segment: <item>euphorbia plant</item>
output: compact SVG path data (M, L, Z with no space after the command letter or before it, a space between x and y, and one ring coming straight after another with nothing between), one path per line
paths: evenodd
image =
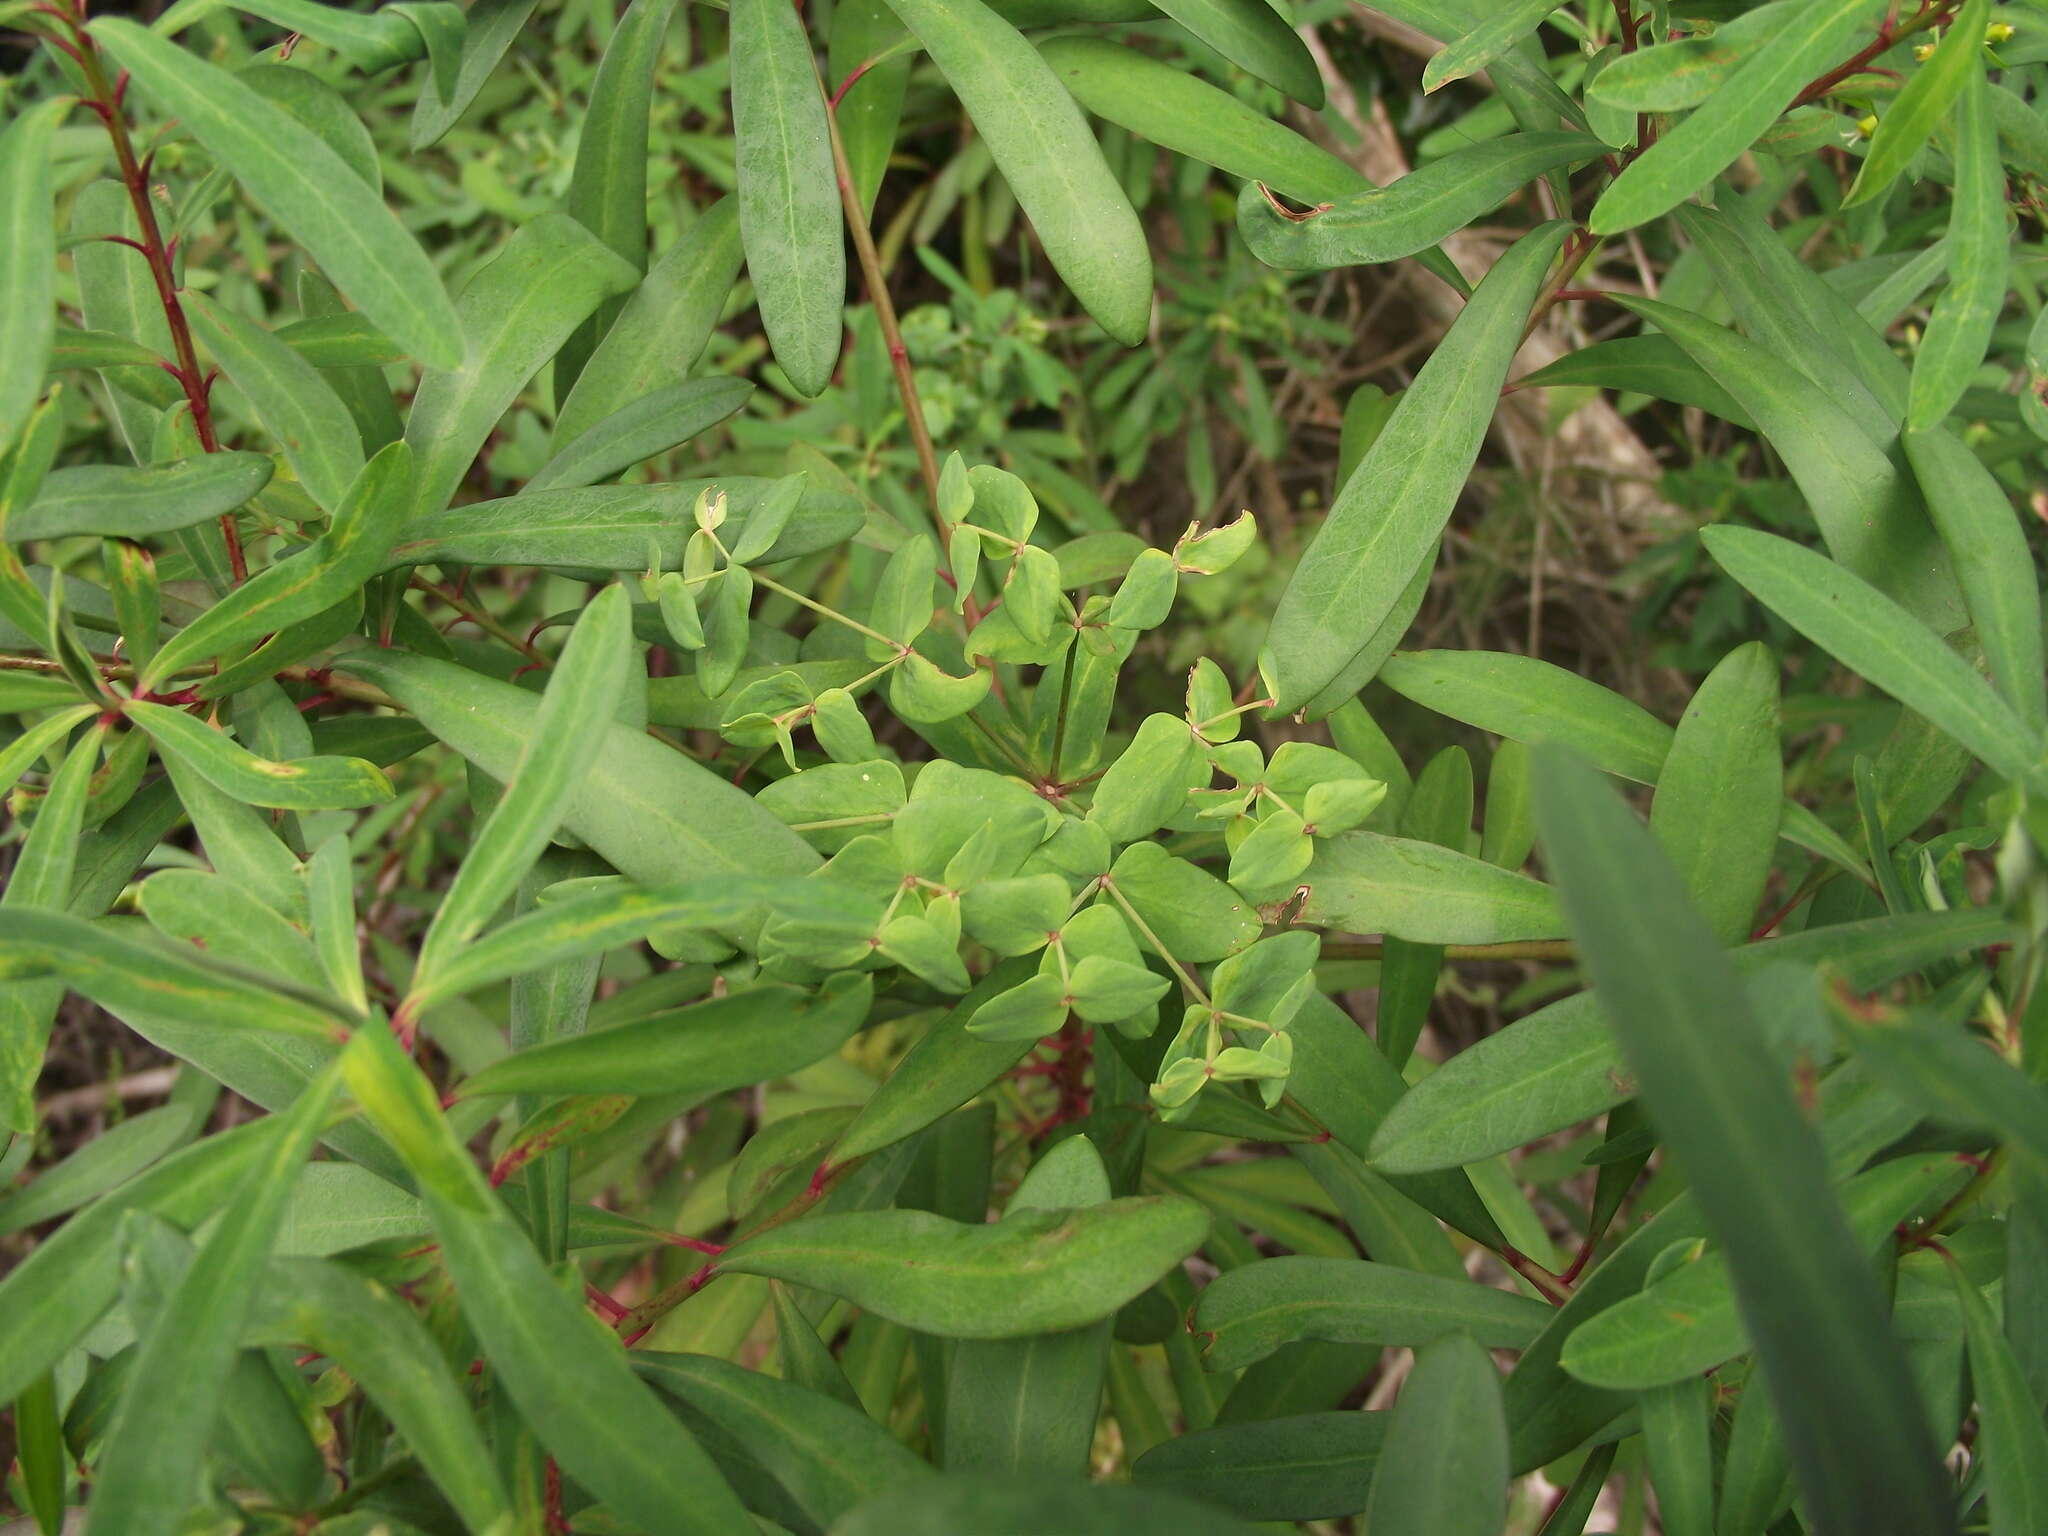
M13 1403L15 1503L49 1532L81 1505L90 1531L1216 1531L1359 1516L1375 1534L1584 1530L1610 1480L1649 1485L1668 1536L2030 1529L2048 1499L2048 1177L2042 1034L2044 685L2038 578L2011 498L2038 469L2048 338L2008 226L2048 172L2028 31L1980 1L1384 8L1442 42L1423 87L1488 75L1462 146L1380 189L1283 119L1324 96L1316 55L1271 5L1082 0L744 0L691 18L730 68L706 199L651 253L648 131L674 0L634 0L608 35L560 194L489 248L428 248L394 212L529 26L535 0L338 10L301 0L176 5L149 27L58 3L0 6L44 45L43 91L0 134L0 766L20 827L0 918L0 1230L42 1234L0 1284L0 1401ZM1345 483L1293 561L1252 670L1208 658L1152 679L1180 597L1237 582L1259 535L1251 513L1161 541L1046 515L1028 478L933 440L871 219L915 86L957 98L1060 283L1109 342L1145 345L1153 301L1145 229L1085 112L1234 180L1243 244L1272 268L1319 272L1410 259L1464 303L1406 388L1349 416ZM1803 698L1830 657L1888 697L1877 751L1788 778L1779 655L1756 640L1713 666L1677 723L1535 656L1400 648L1529 328L1566 305L1624 325L1518 383L1614 389L1716 416L1798 505L1777 531L1720 525L1698 543L1801 647ZM170 1100L30 1176L44 1044L73 992L179 1062ZM1451 966L1540 964L1546 1005L1439 1064L1417 1054ZM755 313L799 440L769 455L742 431L778 409L700 356ZM1465 747L1417 761L1367 707L1372 684L1484 735L1484 815ZM861 280L853 368L897 390L887 419L845 408L848 247ZM1505 246L1471 278L1440 247L1507 204ZM411 81L404 146L386 125L395 81ZM1614 783L1651 787L1646 828Z

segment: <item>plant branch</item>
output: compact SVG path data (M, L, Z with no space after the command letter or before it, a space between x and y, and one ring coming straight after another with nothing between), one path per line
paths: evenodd
M170 249L163 239L149 191L147 169L138 157L121 108L125 77L118 85L109 83L95 39L84 29L82 1L77 12L63 17L73 36L75 57L91 94L83 100L106 127L140 232L140 241L127 241L143 254L156 288L175 352L175 366L168 370L178 382L192 412L194 430L205 453L219 452L220 446L210 407L209 378L199 365L189 325L181 303ZM238 586L248 575L234 512L221 515L220 524L234 581Z

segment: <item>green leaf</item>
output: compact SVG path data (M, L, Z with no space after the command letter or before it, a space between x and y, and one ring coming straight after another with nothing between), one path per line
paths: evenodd
M447 133L475 99L506 52L524 28L538 0L479 0L467 10L453 89L444 92L432 73L422 80L409 131L410 147L415 151L431 146Z
M1205 962L1222 959L1256 941L1263 925L1254 906L1204 869L1168 853L1155 842L1139 842L1127 848L1112 867L1106 883L1118 898L1169 954L1184 962Z
M390 783L376 767L357 758L311 757L281 762L258 757L227 736L178 709L163 705L131 700L122 707L127 718L148 733L164 754L178 757L223 792L247 804L287 810L318 810L356 807L389 800L393 793Z
M1723 526L1702 530L1701 539L1716 562L1755 597L1839 661L1920 714L2009 780L2023 780L2042 755L2043 741L1983 679L1933 631L1850 570L1805 547L1761 531Z
M94 36L169 115L173 116L301 244L333 282L382 330L432 368L453 368L461 361L460 324L428 257L377 196L319 136L221 70L133 22L104 17L90 25Z
M413 984L424 988L448 961L470 946L544 848L560 822L573 789L584 778L602 746L625 690L632 652L629 603L625 589L614 584L584 610L553 669L505 790L477 830L421 944Z
M1154 713L1141 722L1130 743L1099 779L1086 816L1116 843L1131 843L1147 836L1174 818L1187 805L1189 788L1209 779L1209 769L1187 721L1176 715Z
M1555 223L1526 237L1498 261L1399 402L1385 427L1339 495L1282 594L1267 636L1267 672L1278 709L1291 711L1313 698L1369 643L1437 542L1475 460L1532 305L1566 231Z
M56 328L56 264L51 147L55 130L74 102L60 96L20 110L0 138L0 291L9 296L0 320L0 424L0 453L13 446L41 395L45 370L50 365Z
M1592 136L1567 133L1513 134L1454 151L1380 188L1355 193L1302 214L1281 209L1259 185L1246 185L1238 196L1238 227L1253 255L1269 266L1289 270L1320 270L1388 262L1434 246L1486 214L1546 171L1601 156L1608 148Z
M1988 13L1988 0L1968 0L1937 43L1932 57L1914 71L1888 109L1882 115L1843 206L1851 207L1881 195L1906 170L1976 74L1975 58L1980 54Z
M653 80L676 0L634 0L611 33L591 86L566 199L566 211L639 273L647 269L647 172ZM557 401L566 398L589 354L617 316L619 302L608 298L567 342L555 366L554 390Z
M1510 1292L1370 1261L1292 1256L1261 1260L1226 1272L1201 1292L1192 1325L1202 1338L1204 1367L1213 1371L1237 1370L1289 1343L1302 1340L1419 1347L1448 1333L1465 1331L1490 1348L1519 1348L1535 1337L1550 1314L1546 1304Z
M1647 1461L1657 1494L1660 1520L1667 1536L1713 1536L1714 1489L1711 1433L1714 1387L1703 1375L1644 1393L1639 1401Z
M1015 1339L957 1341L951 1349L945 1389L944 1462L949 1469L972 1468L985 1473L1037 1473L1050 1477L1070 1477L1086 1471L1096 1431L1111 1324L1108 1318L1082 1328ZM1096 1207L1111 1200L1110 1176L1088 1136L1075 1135L1051 1148L1028 1173L1005 1213Z
M1508 1486L1508 1431L1502 1407L1500 1376L1485 1350L1466 1333L1451 1333L1419 1349L1391 1416L1365 1517L1373 1530L1441 1533L1445 1536L1495 1536L1503 1520Z
M1324 86L1312 55L1283 15L1263 0L1167 0L1158 8L1224 58L1275 87L1313 111L1322 108L1325 97Z
M556 354L570 334L604 299L628 291L639 280L638 270L564 213L545 213L521 226L493 259L471 278L454 306L463 348L461 362L430 367L423 377L407 420L405 439L413 448L417 469L413 517L422 519L445 508L488 436L522 389Z
M1045 61L1011 25L978 0L889 0L890 6L931 57L954 90L1039 237L1050 262L1086 310L1114 339L1134 347L1146 334L1152 306L1152 266L1143 231L1126 195L1108 168L1080 110Z
M390 1031L371 1027L358 1033L342 1060L351 1092L402 1152L420 1183L467 1322L525 1422L568 1474L630 1521L649 1529L722 1536L745 1527L748 1519L708 1456L612 1348L564 1347L572 1340L591 1340L593 1325L579 1299L556 1284L525 1233L492 1194L436 1104L433 1089L401 1051Z
M1508 0L1486 15L1480 23L1430 58L1421 80L1425 95L1485 69L1494 59L1536 32L1541 23L1556 7L1552 0Z
M898 1487L922 1485L933 1478L932 1470L862 1411L791 1384L708 1356L638 1351L628 1356L633 1370L671 1402L685 1425L703 1441L743 1499L772 1519L781 1509L765 1507L750 1484L769 1484L820 1531L861 1504Z
M400 442L383 448L361 471L336 506L329 532L295 555L252 577L172 636L161 646L140 678L147 689L193 665L254 639L312 619L356 591L380 566L411 503L411 451Z
M1637 226L1665 213L1722 172L1770 127L1802 88L1852 50L1857 38L1880 8L1876 0L1821 0L1786 13L1770 34L1709 98L1631 162L1597 200L1588 224L1594 234L1606 237Z
M2048 1435L2037 1402L1987 1303L1956 1261L1949 1258L1950 1271L1961 1306L1972 1380L1980 1410L1980 1450L1988 1486L1991 1536L2020 1536L2048 1521Z
M1307 923L1353 932L1376 933L1427 944L1484 944L1559 937L1565 929L1554 891L1543 883L1443 846L1361 830L1321 840L1309 878L1310 894L1300 916Z
M865 1023L873 984L866 975L845 972L834 975L816 994L773 983L590 1034L550 1041L499 1059L460 1085L463 1098L510 1093L707 1095L758 1082L779 1080L834 1053Z
M1726 1254L1710 1249L1658 1274L1645 1288L1581 1324L1566 1341L1559 1362L1573 1376L1592 1385L1621 1390L1652 1390L1704 1374L1751 1348L1731 1287ZM1869 1252L1887 1239L1898 1225L1958 1191L1969 1173L1946 1154L1895 1159L1857 1175L1844 1184L1839 1194L1858 1252Z
M846 282L843 222L823 98L809 40L797 12L775 0L733 0L731 23L732 114L740 229L764 327L784 372L799 394L814 398L829 382L841 350Z
M1876 1283L1829 1189L1822 1150L1754 1021L1743 991L1650 835L1590 770L1549 746L1534 756L1537 809L1545 849L1609 1021L1641 1083L1650 1112L1727 1252L1742 1313L1766 1370L1810 1516L1821 1531L1901 1529L1939 1533L1955 1529L1952 1500Z
M2033 577L2032 557L2014 509L2002 486L1973 451L1946 429L1927 432L1908 431L1903 436L1904 449L1935 525L1949 551L1974 629L1997 689L2031 731L2039 735L2048 724L2048 705L2044 691L2040 596Z
M760 1233L728 1249L717 1261L722 1271L765 1275L832 1292L889 1321L947 1338L1002 1339L1077 1328L1109 1316L1179 1264L1207 1235L1209 1218L1201 1206L1179 1197L1134 1197L1076 1210L1019 1212L993 1224L967 1225L920 1211L894 1210L816 1216Z
M1906 425L1915 430L1937 429L1960 400L1985 358L1995 325L2007 299L2010 241L2004 171L1981 50L1971 46L1968 50L1969 78L1955 104L1954 180L1947 239L1949 282L1934 301L1913 365Z
M1961 619L1947 559L1907 478L1864 429L1863 419L1847 411L1789 361L1690 312L1650 300L1624 298L1623 306L1657 325L1739 402L1787 464L1835 558L1944 632Z
M1040 52L1065 87L1090 112L1174 152L1217 167L1234 176L1266 183L1286 196L1310 203L1330 202L1370 188L1371 183L1344 162L1306 138L1194 74L1165 61L1101 37L1060 35L1039 44Z
M989 694L994 675L990 668L976 667L963 677L949 674L923 654L913 651L889 674L889 700L891 708L906 722L921 725L939 724L967 713Z
M1391 1417L1390 1413L1355 1411L1298 1414L1242 1423L1228 1423L1174 1437L1145 1452L1131 1468L1138 1486L1180 1493L1256 1521L1335 1520L1364 1510Z
M1577 349L1515 382L1515 388L1592 386L1622 392L1641 393L1676 404L1696 407L1746 430L1754 430L1754 423L1738 402L1665 335L1614 338Z
M13 542L88 534L137 539L202 523L237 509L269 483L274 465L266 456L257 453L223 452L175 461L134 467L85 466L51 472L34 501L10 514L4 532Z
M211 1101L166 1104L120 1121L58 1163L39 1172L32 1183L16 1188L0 1199L0 1234L9 1234L68 1213L134 1177L192 1139L201 1127Z
M217 1225L198 1250L143 1340L96 1471L90 1515L95 1528L126 1533L176 1532L182 1529L233 1366L246 1314L254 1302L294 1175L306 1160L331 1104L339 1076L331 1071L316 1079L289 1112L266 1123L261 1146Z
M1801 0L1776 0L1716 24L1711 31L1639 49L1614 57L1586 88L1590 100L1620 111L1660 113L1682 110L1707 102L1739 65L1771 42L1778 30L1792 24Z
M724 377L690 381L659 389L618 410L571 440L528 480L525 490L566 489L591 485L685 443L739 411L753 390L748 382Z
M679 567L692 531L691 510L700 493L724 491L728 499L727 538L735 538L780 483L769 479L734 477L713 482L689 480L646 485L544 490L454 507L414 520L386 559L389 566L425 563L542 565L618 571L644 570L652 543L666 568ZM795 512L766 559L771 563L839 545L860 528L862 514L853 499L808 484Z
M924 1482L871 1502L834 1526L832 1536L955 1536L970 1531L979 1536L1130 1536L1134 1532L1173 1532L1177 1536L1253 1536L1255 1528L1206 1505L1163 1492L1124 1485L1030 1478L997 1478L978 1472Z
M1759 641L1732 650L1705 679L1685 710L1659 774L1649 823L1718 940L1724 947L1738 944L1748 936L1769 878L1778 832L1776 808L1782 803L1783 777L1778 736L1778 666L1775 656Z
M725 197L703 211L649 269L585 364L557 415L554 440L561 445L572 444L587 431L656 391L682 383L702 352L739 273L743 257L735 199Z
M345 405L319 370L274 333L194 293L186 306L198 333L221 366L230 383L246 397L264 427L276 441L297 478L323 510L338 511L364 466L360 431Z
M240 967L267 980L318 996L326 991L326 983L303 929L285 919L252 893L226 877L193 869L169 869L150 876L137 892L137 902L152 925L166 937L194 945L212 959Z
M1453 1057L1391 1109L1369 1149L1375 1167L1388 1174L1414 1174L1479 1161L1591 1117L1634 1095L1635 1085L1601 1020L1597 998L1589 991L1555 1002ZM1874 919L1828 927L1731 951L1728 960L1745 976L1784 963L1836 965L1857 987L1875 988L1959 952L2001 942L2008 926L1997 912L1972 910Z
M769 812L724 780L646 734L615 723L605 728L603 749L571 796L562 823L623 873L647 885L662 885L682 875L806 873L819 862L816 854ZM336 663L384 688L423 725L494 779L508 780L536 727L542 701L524 689L439 661L389 650L353 653Z
M243 1345L307 1348L325 1356L350 1377L389 1419L405 1444L471 1530L488 1530L501 1517L509 1519L509 1504L465 1393L443 1360L440 1347L414 1311L379 1284L346 1268L315 1258L271 1258L243 1328ZM308 1174L321 1170L360 1173L347 1164L315 1163L300 1168L300 1190Z
M0 1282L0 1400L11 1401L58 1361L115 1300L120 1288L120 1230L125 1212L146 1209L183 1226L195 1226L220 1209L257 1157L272 1148L276 1121L262 1120L202 1140L106 1195L41 1241Z

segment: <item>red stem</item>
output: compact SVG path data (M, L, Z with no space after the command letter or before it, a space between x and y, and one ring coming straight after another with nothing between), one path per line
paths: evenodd
M220 446L210 409L209 380L199 365L187 318L180 303L170 249L163 239L148 188L148 168L137 156L121 108L127 80L125 71L113 85L107 79L96 44L83 27L83 1L72 15L53 10L70 28L75 46L71 49L91 93L83 103L99 116L107 130L140 232L140 242L117 236L112 238L139 249L149 267L172 340L176 363L172 370L192 411L194 430L205 453L219 452ZM246 580L247 566L233 513L219 519L235 584Z

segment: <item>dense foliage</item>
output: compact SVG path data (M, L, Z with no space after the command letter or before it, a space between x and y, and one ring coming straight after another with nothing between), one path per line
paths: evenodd
M180 0L145 23L62 0L0 0L23 40L0 134L0 783L11 795L0 938L0 1370L22 1531L388 1533L1369 1531L1378 1536L2036 1533L2048 1526L2048 691L2034 534L2048 434L2040 192L2048 179L2048 9L1965 0L1389 0L1372 11L1252 0L630 0L411 0L366 12L300 0ZM95 1135L68 1132L56 1101L98 1102Z

